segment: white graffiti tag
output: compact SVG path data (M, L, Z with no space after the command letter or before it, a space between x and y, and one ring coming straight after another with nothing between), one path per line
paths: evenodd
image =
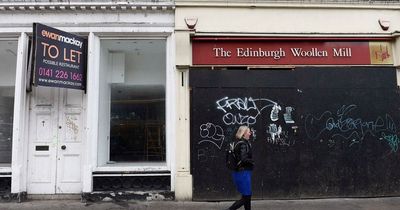
M200 137L203 139L198 142L198 144L199 144L207 142L213 144L220 149L221 149L222 146L225 138L224 133L224 132L221 126L208 122L209 123L202 124L200 127Z
M287 124L294 123L294 121L292 117L292 113L294 109L293 107L286 107L286 113L284 113L284 119Z
M227 125L232 125L236 124L241 125L251 125L256 124L257 120L256 118L260 115L262 111L268 107L271 107L271 111L270 116L271 120L274 121L278 120L278 114L281 107L275 102L269 99L262 98L258 99L253 99L252 97L238 98L233 98L225 97L216 101L217 109L221 110L225 113L222 118L223 122Z
M270 115L270 119L274 122L278 120L279 118L279 112L281 109L282 108L278 105L274 105L272 108Z
M271 124L268 126L268 130L267 132L269 133L271 137L272 143L276 143L276 140L281 138L282 128L280 125L278 126L275 124Z
M295 144L295 139L290 139L288 133L288 131L284 131L282 127L273 123L269 125L266 132L271 136L269 137L267 137L267 142L271 144L283 146L291 146Z

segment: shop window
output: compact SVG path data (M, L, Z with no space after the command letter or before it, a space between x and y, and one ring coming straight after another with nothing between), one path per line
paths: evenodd
M6 166L11 164L12 138L13 121L14 101L14 95L16 70L17 48L17 41L0 40L0 75L1 73L0 80L0 166Z
M166 157L165 122L165 77L166 61L165 40L103 40L101 43L101 56L103 61L101 65L100 80L100 100L101 100L99 117L100 127L100 137L107 142L107 147L99 145L99 165L122 162L165 162Z

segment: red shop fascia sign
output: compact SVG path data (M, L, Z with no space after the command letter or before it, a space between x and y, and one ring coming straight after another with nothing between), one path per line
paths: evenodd
M338 38L291 38L247 37L192 37L192 63L194 66L199 65L222 65L226 66L233 65L247 66L252 65L347 65L393 65L393 56L391 38L346 38L342 37Z

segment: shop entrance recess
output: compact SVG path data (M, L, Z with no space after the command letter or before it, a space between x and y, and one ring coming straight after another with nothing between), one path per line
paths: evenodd
M249 125L255 135L251 140L255 165L253 173L253 197L257 199L284 199L341 197L400 196L400 149L400 134L399 95L397 85L395 68L385 67L321 67L309 68L305 67L287 70L282 69L244 70L190 69L191 131L191 172L193 176L193 200L217 200L236 199L238 195L232 182L231 173L225 166L225 151L232 140L238 127L242 125Z
M30 101L29 126L28 176L27 192L30 194L48 194L79 193L82 191L81 169L82 155L83 113L83 91L78 90L54 88L42 87L38 87L33 90Z

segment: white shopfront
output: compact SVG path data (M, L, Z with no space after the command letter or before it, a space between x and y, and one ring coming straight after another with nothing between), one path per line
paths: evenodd
M2 64L0 68L1 121L4 125L1 132L0 159L1 165L0 172L5 184L11 179L11 194L77 194L104 191L115 185L115 178L129 177L121 181L118 190L126 191L138 189L151 190L155 188L174 192L174 161L175 109L174 34L174 7L171 1L161 1L156 3L147 2L130 4L126 3L19 3L4 3L0 5L0 60ZM81 36L88 39L86 91L53 87L33 86L32 91L26 90L29 85L28 69L30 45L34 21L54 28ZM159 178L158 186L133 184L139 181L146 181L146 177ZM9 130L4 129L7 124Z

